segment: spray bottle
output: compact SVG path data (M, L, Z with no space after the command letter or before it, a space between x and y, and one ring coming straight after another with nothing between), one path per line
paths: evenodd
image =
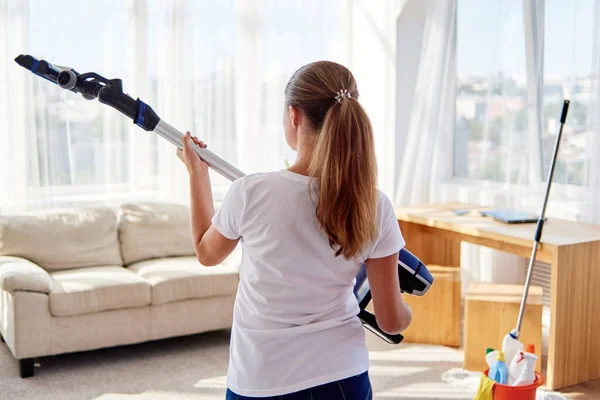
M533 384L536 378L535 371L535 367L538 357L534 354L528 352L524 352L523 354L524 360L521 362L525 364L524 365L521 372L517 378L513 383L513 386L523 386Z
M525 351L519 351L510 363L508 370L509 374L508 379L508 385L513 386L515 381L519 378L526 364L525 359L525 354L535 354L535 346L532 344L528 344Z

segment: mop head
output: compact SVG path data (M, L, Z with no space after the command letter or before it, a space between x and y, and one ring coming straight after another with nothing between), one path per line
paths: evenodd
M477 391L480 384L481 372L476 372L458 368L453 368L443 373L440 379L444 382L463 389L472 390L474 395ZM545 389L537 389L536 400L568 400L571 398L559 393L543 390Z
M481 372L474 372L459 368L454 368L447 371L442 374L441 378L443 382L447 383L459 388L466 389L471 389L475 392L478 388L480 383Z

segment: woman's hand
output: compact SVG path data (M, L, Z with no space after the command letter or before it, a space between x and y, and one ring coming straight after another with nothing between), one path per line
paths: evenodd
M182 160L190 174L200 172L208 173L208 164L202 160L198 155L192 148L191 141L203 148L205 148L208 146L201 141L197 137L191 136L190 132L186 132L186 134L183 139L183 149L177 149L177 156Z

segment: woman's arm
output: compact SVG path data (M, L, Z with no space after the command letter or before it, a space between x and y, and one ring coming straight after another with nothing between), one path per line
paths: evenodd
M214 206L210 181L207 164L203 161L199 157L191 147L190 140L192 140L201 147L206 148L205 144L196 138L192 138L188 131L183 141L184 149L178 149L177 154L185 164L189 172L190 188L191 228L192 238L197 258L202 265L209 266L217 265L227 258L236 247L238 240L227 239L214 228L211 221L214 214Z
M204 173L190 173L190 185L191 225L192 235L195 251L198 259L201 264L205 266L214 266L219 264L227 258L236 247L239 240L231 240L225 237L212 226L211 220L214 214L214 205L208 172Z
M211 225L211 220L214 214L214 209L211 185L208 171L203 169L194 169L189 172L190 190L191 224L192 237L195 245L199 244Z
M406 329L410 324L412 320L412 311L402 298L400 289L398 273L398 253L386 257L369 259L366 261L367 269L367 276L371 292L375 315L378 324L381 329L387 333L392 334L396 334Z

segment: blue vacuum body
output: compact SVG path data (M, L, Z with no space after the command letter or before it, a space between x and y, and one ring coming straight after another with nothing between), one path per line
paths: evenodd
M399 252L398 263L398 272L400 284L400 290L404 293L417 296L423 296L432 285L434 280L431 274L422 262L408 250L403 249ZM363 263L356 277L356 283L354 287L354 293L359 303L360 311L358 316L365 327L366 328L387 342L397 344L403 340L403 336L399 334L395 335L388 334L379 328L374 315L366 310L366 308L372 299L369 283L367 277L366 265Z

